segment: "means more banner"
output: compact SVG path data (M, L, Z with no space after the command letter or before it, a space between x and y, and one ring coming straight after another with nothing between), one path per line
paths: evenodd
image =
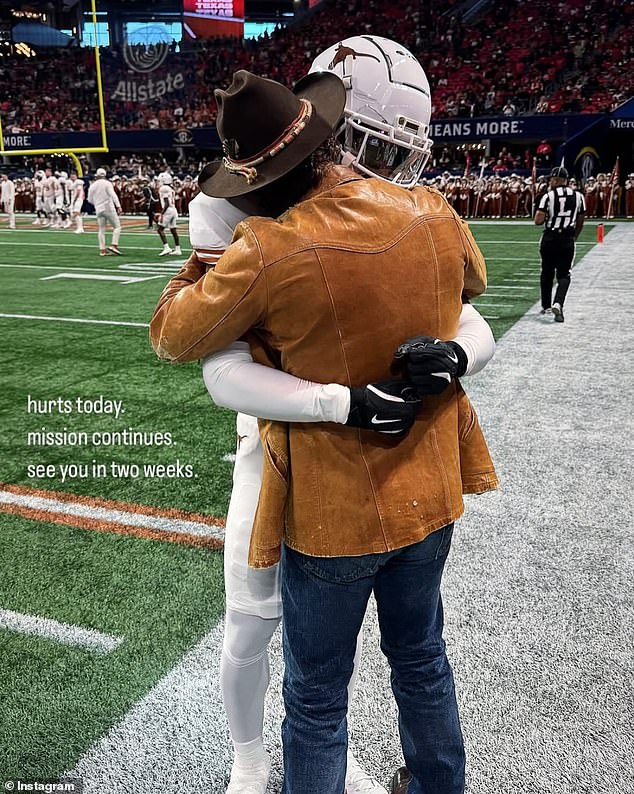
M542 114L532 116L465 118L440 119L432 121L430 128L430 136L435 143L477 141L492 138L535 140L548 139L552 140L565 139L602 117L597 114Z

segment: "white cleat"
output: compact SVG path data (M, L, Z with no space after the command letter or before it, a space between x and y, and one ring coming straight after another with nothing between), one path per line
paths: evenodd
M84 230L82 229L78 229L73 233L78 234L83 234L84 232Z
M347 757L347 767L345 783L346 787L346 794L387 794L386 789L370 774L361 767L352 753L348 750Z
M229 784L225 794L265 794L270 776L271 762L270 758L267 753L263 760L250 768L239 767L234 763Z
M37 225L35 226L41 225L41 222L39 218L36 218L32 223L32 225Z
M176 255L182 255L182 251L180 246L176 246L174 250L171 251L171 254Z
M169 255L174 253L174 252L169 246L165 246L161 252L160 251L159 256L164 256Z

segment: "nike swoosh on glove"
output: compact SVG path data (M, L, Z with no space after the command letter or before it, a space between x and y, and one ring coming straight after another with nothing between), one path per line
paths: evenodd
M351 387L350 413L345 425L371 430L398 438L405 436L414 423L417 411L421 401L411 383L400 379L396 379L369 384L363 388Z
M467 355L461 346L455 342L451 341L446 342L436 338L427 336L418 336L407 340L398 348L395 354L395 359L402 361L405 367L405 374L415 386L419 395L436 395L441 393L449 384L453 378L461 377L466 371L468 364Z

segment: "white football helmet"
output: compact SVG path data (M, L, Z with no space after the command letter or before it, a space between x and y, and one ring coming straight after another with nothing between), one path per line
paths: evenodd
M161 185L171 185L173 181L172 173L167 172L163 172L158 175L158 180Z
M422 67L415 57L403 45L378 36L365 35L348 38L329 48L315 58L309 72L329 71L339 76L345 84L347 95L343 124L338 133L345 152L344 163L369 176L374 176L408 187L414 187L418 182L430 155L433 142L428 136L431 111L431 100L429 83Z

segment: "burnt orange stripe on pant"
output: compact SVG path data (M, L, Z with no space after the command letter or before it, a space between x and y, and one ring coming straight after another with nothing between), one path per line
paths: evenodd
M114 522L95 519L85 516L80 516L64 513L59 513L12 504L0 504L0 512L10 514L37 521L42 521L96 531L130 535L146 539L172 542L192 546L203 547L216 550L221 549L223 545L221 541L214 538L189 534L157 530Z
M77 495L72 493L33 488L23 485L0 483L0 490L26 496L33 496L65 502L74 503L114 510L119 510L162 518L170 518L200 523L215 527L225 527L225 519L215 516L185 511L173 508L160 508L152 506L109 500L98 497Z

